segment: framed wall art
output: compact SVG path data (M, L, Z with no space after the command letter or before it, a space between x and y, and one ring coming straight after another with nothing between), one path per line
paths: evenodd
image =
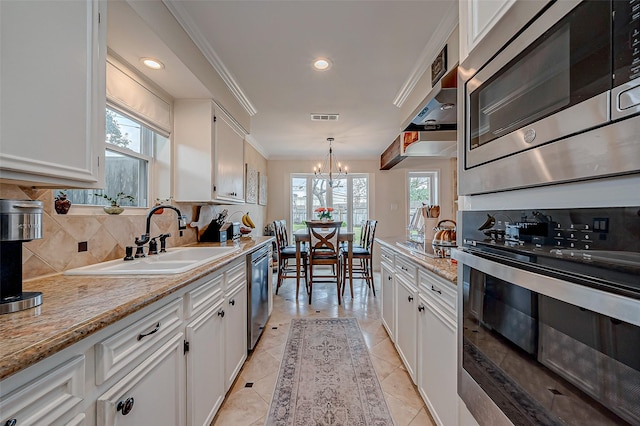
M246 176L245 183L246 181L245 196L245 203L255 204L257 200L258 190L258 171L248 164L246 164Z
M259 178L258 199L258 204L262 205L266 205L267 203L267 175L259 172L258 174Z

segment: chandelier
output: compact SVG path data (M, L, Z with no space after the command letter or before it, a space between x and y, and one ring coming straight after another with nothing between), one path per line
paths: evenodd
M339 182L333 181L340 179L344 175L345 177L348 173L346 166L343 168L341 163L337 162L333 153L332 146L334 139L335 138L326 138L329 143L329 153L322 164L319 163L314 169L315 176L328 180L329 187L335 187L339 186Z

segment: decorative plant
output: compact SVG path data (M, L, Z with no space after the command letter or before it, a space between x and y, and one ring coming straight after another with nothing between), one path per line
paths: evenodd
M331 207L319 207L314 210L314 212L318 214L318 217L320 220L325 219L330 220L332 217L332 213L334 209Z
M111 206L116 207L120 207L119 202L122 200L128 200L132 202L136 199L132 196L131 195L127 195L123 192L118 192L115 197L112 197L107 194L93 194L94 196L101 197L105 199L111 203Z

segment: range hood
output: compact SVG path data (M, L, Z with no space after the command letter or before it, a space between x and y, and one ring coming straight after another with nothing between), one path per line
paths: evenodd
M409 156L438 157L455 157L457 153L457 66L440 79L410 117L414 117L403 124L404 130L381 155L380 170L386 170L390 169Z

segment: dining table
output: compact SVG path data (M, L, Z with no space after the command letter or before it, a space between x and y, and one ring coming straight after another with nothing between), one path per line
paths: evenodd
M295 241L296 253L296 300L298 300L300 280L301 276L300 272L301 258L301 242L310 242L310 237L308 229L306 227L295 231L293 233ZM353 247L354 232L345 230L344 231L341 227L338 234L338 242L347 242L348 250L347 262L348 266L351 297L353 297L353 277L352 273Z

